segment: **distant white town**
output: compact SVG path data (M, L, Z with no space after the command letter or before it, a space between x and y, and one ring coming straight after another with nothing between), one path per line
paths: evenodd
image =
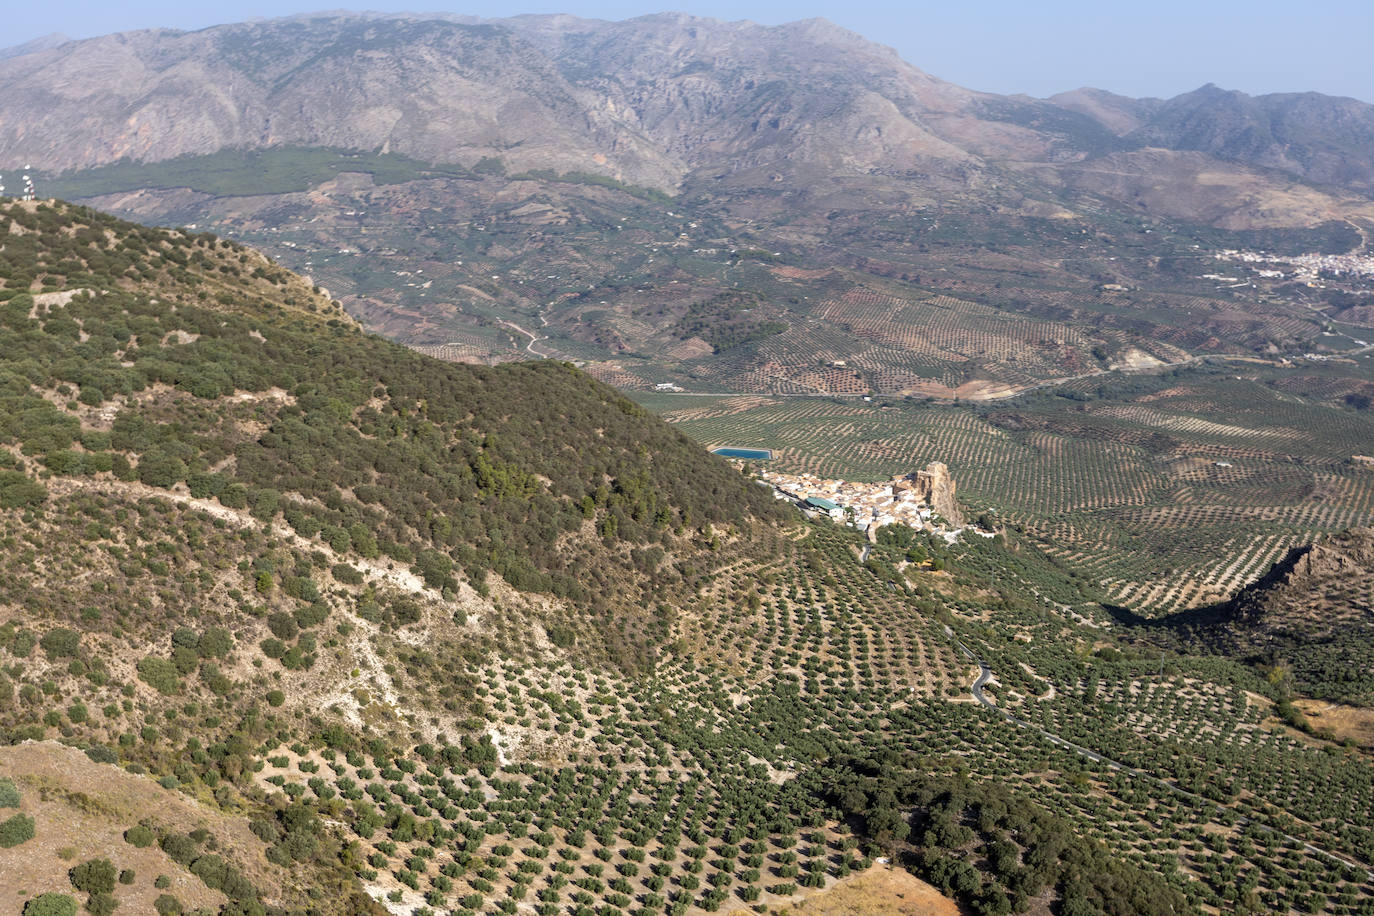
M1363 254L1322 254L1310 253L1293 256L1286 256L1263 252L1232 250L1222 250L1215 256L1220 260L1234 261L1245 264L1279 265L1291 268L1291 272L1280 270L1255 268L1259 276L1268 279L1287 279L1310 285L1319 285L1322 274L1330 276L1374 277L1374 256ZM1240 282L1240 278L1215 275L1205 275L1206 279Z
M940 533L952 541L963 529L963 518L954 499L954 484L945 465L936 462L924 470L882 482L861 482L826 479L808 474L789 474L767 470L761 472L761 479L771 485L777 498L792 501L810 516L824 515L866 532L871 540L883 526L897 524Z

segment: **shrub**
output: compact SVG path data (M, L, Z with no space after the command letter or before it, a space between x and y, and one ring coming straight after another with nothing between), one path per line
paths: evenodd
M151 845L155 838L151 829L145 825L139 824L127 830L124 835L125 841L137 848L145 848Z
M328 618L329 608L324 601L315 601L314 603L298 609L294 614L294 618L299 627L303 629L312 628L322 623Z
M206 630L201 636L196 648L202 657L211 658L221 658L227 656L233 647L233 640L231 635L225 628L213 627Z
M299 630L298 624L291 615L279 612L271 614L268 620L268 626L274 636L281 640L289 641L295 638Z
M93 916L111 916L118 905L113 896L109 893L91 894L83 908Z
M181 684L176 667L171 661L154 656L148 656L138 662L137 669L140 679L164 694L171 695L179 692Z
M261 521L270 521L277 513L280 499L280 495L277 491L270 489L260 489L251 493L249 499L252 504L250 514Z
M281 833L280 829L274 821L263 818L255 818L250 821L250 830L262 841L269 844L275 843L280 839Z
M86 756L94 762L101 763L115 763L119 760L117 754L110 748L103 745L93 745L85 750Z
M0 848L11 848L27 841L34 837L34 819L23 814L17 814L0 824Z
M194 650L182 646L178 646L172 649L170 660L180 675L188 674L198 666L199 656Z
M49 892L32 899L27 902L22 912L24 916L75 916L77 909L77 902L69 895Z
M226 481L222 476L216 474L200 473L193 473L188 476L187 481L191 496L195 498L205 498L216 495L224 488Z
M160 894L154 902L154 908L160 916L179 916L183 911L183 907L178 899L168 894Z
M164 852L174 861L182 865L189 865L196 855L197 851L197 844L188 836L177 834L170 834L163 838L160 844Z
M238 483L232 483L225 487L217 496L219 502L227 508L236 509L244 509L248 503L248 495L246 487Z
M70 629L61 628L50 631L43 636L39 643L49 658L69 658L77 656L80 646L80 634Z
M0 509L12 509L41 503L47 498L47 491L42 485L30 480L24 473L6 470L0 472Z
M13 781L9 778L0 779L0 808L14 807L18 807L20 803L20 794Z
M112 893L117 879L117 871L108 859L93 859L75 866L69 870L69 878L73 886L78 890L91 895Z
M336 553L345 553L352 547L351 537L348 531L341 526L327 525L321 530L321 535Z
M11 654L17 658L26 658L37 643L37 637L31 631L19 630L10 641L9 650Z
M151 452L144 455L139 462L137 470L139 480L146 485L163 488L169 488L184 478L187 472L185 463L175 456L162 453Z
M315 602L320 596L318 587L309 576L289 576L284 579L282 585L284 592L290 596L306 602Z
M274 708L282 706L285 700L285 694L280 690L275 689L269 691L266 696L267 701L270 706Z

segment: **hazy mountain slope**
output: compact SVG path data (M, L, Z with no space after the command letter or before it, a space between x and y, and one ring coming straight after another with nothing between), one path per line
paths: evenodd
M1133 205L1155 217L1196 222L1217 228L1238 230L1305 225L1342 217L1374 219L1374 205L1356 192L1341 192L1331 188L1321 189L1280 171L1237 162L1224 164L1204 152L1149 147L1115 152L1077 162L1053 165L1037 163L1021 166L1022 170L1041 179L1047 185Z
M900 60L894 52L818 18L774 27L663 14L614 23L588 22L561 17L521 17L505 23L543 48L566 76L604 96L607 105L631 118L657 143L692 167L727 165L731 173L768 165L786 172L804 165L840 173L859 173L866 168L913 168L918 162L943 167L972 163L968 153L942 140L925 122L926 116L963 109L976 94L933 78Z
M1069 163L1143 145L1208 153L1218 160L1287 171L1305 180L1367 192L1371 188L1370 105L1311 94L1254 98L1209 87L1170 101L1128 100L1090 89L1045 101L972 92L923 73L890 50L820 19L769 27L668 13L617 22L544 15L485 21L461 17L323 15L222 26L191 33L157 29L19 50L0 65L0 165L34 163L47 174L128 159L157 162L183 155L274 146L323 146L402 153L430 162L473 164L484 157L500 158L508 168L591 172L671 191L692 172L762 191L853 177L868 182L899 181L910 198L933 192L993 200L1008 190L999 170L1002 163Z
M671 182L680 169L572 86L508 29L440 21L416 22L347 17L226 26L190 33L147 31L103 37L15 58L0 64L0 86L23 102L0 113L6 155L43 162L45 168L75 168L119 159L160 160L184 154L288 144L395 150L435 161L458 162L513 148L518 164L573 168L587 165L604 150L616 150L616 169L655 183Z
M1143 125L1162 104L1163 100L1151 98L1139 99L1123 96L1103 90L1086 87L1076 90L1057 94L1045 100L1063 108L1087 115L1118 136L1126 135Z
M1273 94L1256 97L1210 85L1163 102L1145 123L1126 136L1128 140L1143 145L1204 152L1226 161L1283 171L1307 181L1369 193L1374 187L1374 106L1351 98L1332 97L1313 92Z
M30 158L51 170L84 167L124 158L155 160L225 148L291 144L386 149L440 162L474 161L482 155L500 155L514 168L586 169L671 188L688 168L728 157L746 166L794 157L823 166L892 167L917 159L967 159L916 123L917 108L947 107L970 94L920 74L888 52L828 24L804 23L775 29L666 15L614 24L553 18L472 24L439 20L320 18L224 26L193 33L154 31L109 36L17 57L0 65L0 86L11 101L0 116L0 158Z
M0 60L32 53L57 47L71 40L66 36L59 33L53 33L36 38L24 43L0 49Z

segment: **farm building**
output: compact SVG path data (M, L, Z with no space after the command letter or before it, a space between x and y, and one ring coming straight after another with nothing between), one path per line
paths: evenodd
M803 507L825 513L834 518L838 518L842 516L844 512L843 508L833 501L819 497L811 496L806 498L803 502Z

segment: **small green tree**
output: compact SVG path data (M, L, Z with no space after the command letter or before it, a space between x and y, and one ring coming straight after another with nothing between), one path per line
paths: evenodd
M50 631L43 636L39 644L50 658L67 658L74 657L78 654L80 647L80 634L70 629L60 628Z
M19 807L20 801L20 793L11 778L4 778L0 780L0 808L15 808Z

